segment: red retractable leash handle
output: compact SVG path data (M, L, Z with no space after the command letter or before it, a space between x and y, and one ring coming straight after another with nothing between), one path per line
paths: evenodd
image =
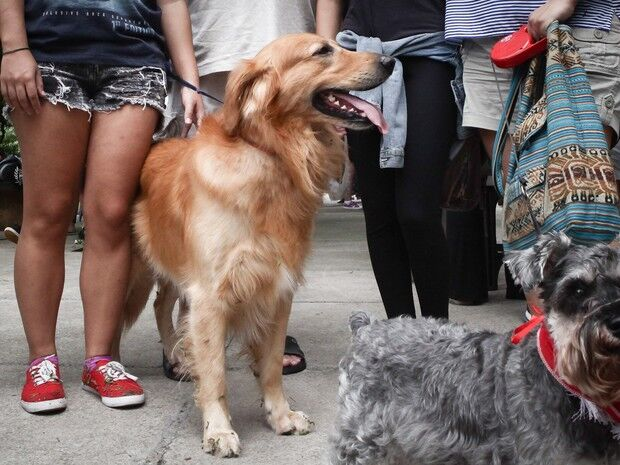
M517 31L504 38L495 44L491 51L491 59L494 64L501 68L514 68L528 61L538 55L545 52L547 48L547 39L545 38L535 41L528 31L526 25L520 27Z

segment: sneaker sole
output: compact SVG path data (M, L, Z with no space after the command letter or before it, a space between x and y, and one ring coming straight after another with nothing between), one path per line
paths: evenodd
M46 401L32 402L21 401L21 405L26 412L31 413L40 413L53 411L60 410L64 410L67 405L66 398L59 399L55 399Z
M82 389L95 395L101 399L102 403L108 407L115 408L131 406L140 405L145 402L145 394L127 396L113 397L109 397L101 396L98 391L91 387L86 385L82 384Z

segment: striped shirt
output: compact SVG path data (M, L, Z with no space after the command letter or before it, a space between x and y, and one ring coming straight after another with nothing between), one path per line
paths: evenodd
M445 35L447 40L456 41L468 38L493 37L508 35L527 23L529 15L537 8L545 3L545 0L446 0L446 14ZM566 23L571 26L575 27L599 29L609 31L614 14L620 18L620 0L580 0L577 4L574 14Z

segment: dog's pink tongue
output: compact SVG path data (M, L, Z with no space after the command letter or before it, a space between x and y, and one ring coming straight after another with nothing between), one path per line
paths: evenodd
M380 109L372 103L349 94L337 93L334 95L340 100L344 101L358 109L360 111L365 113L367 118L379 129L382 134L386 134L388 131L388 125Z

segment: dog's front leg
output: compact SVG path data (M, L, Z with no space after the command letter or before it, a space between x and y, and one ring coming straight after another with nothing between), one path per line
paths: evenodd
M225 365L225 352L227 329L227 320L225 310L222 305L207 299L195 299L192 295L188 332L189 345L188 349L191 357L191 373L196 385L195 400L203 414L203 448L208 452L219 457L234 457L239 455L240 445L238 436L232 427L226 398Z
M313 430L314 425L302 411L292 411L284 394L282 384L282 364L286 334L292 301L292 297L286 297L278 305L275 324L270 326L264 338L254 347L255 365L259 383L263 394L263 400L268 422L277 434L307 434Z

